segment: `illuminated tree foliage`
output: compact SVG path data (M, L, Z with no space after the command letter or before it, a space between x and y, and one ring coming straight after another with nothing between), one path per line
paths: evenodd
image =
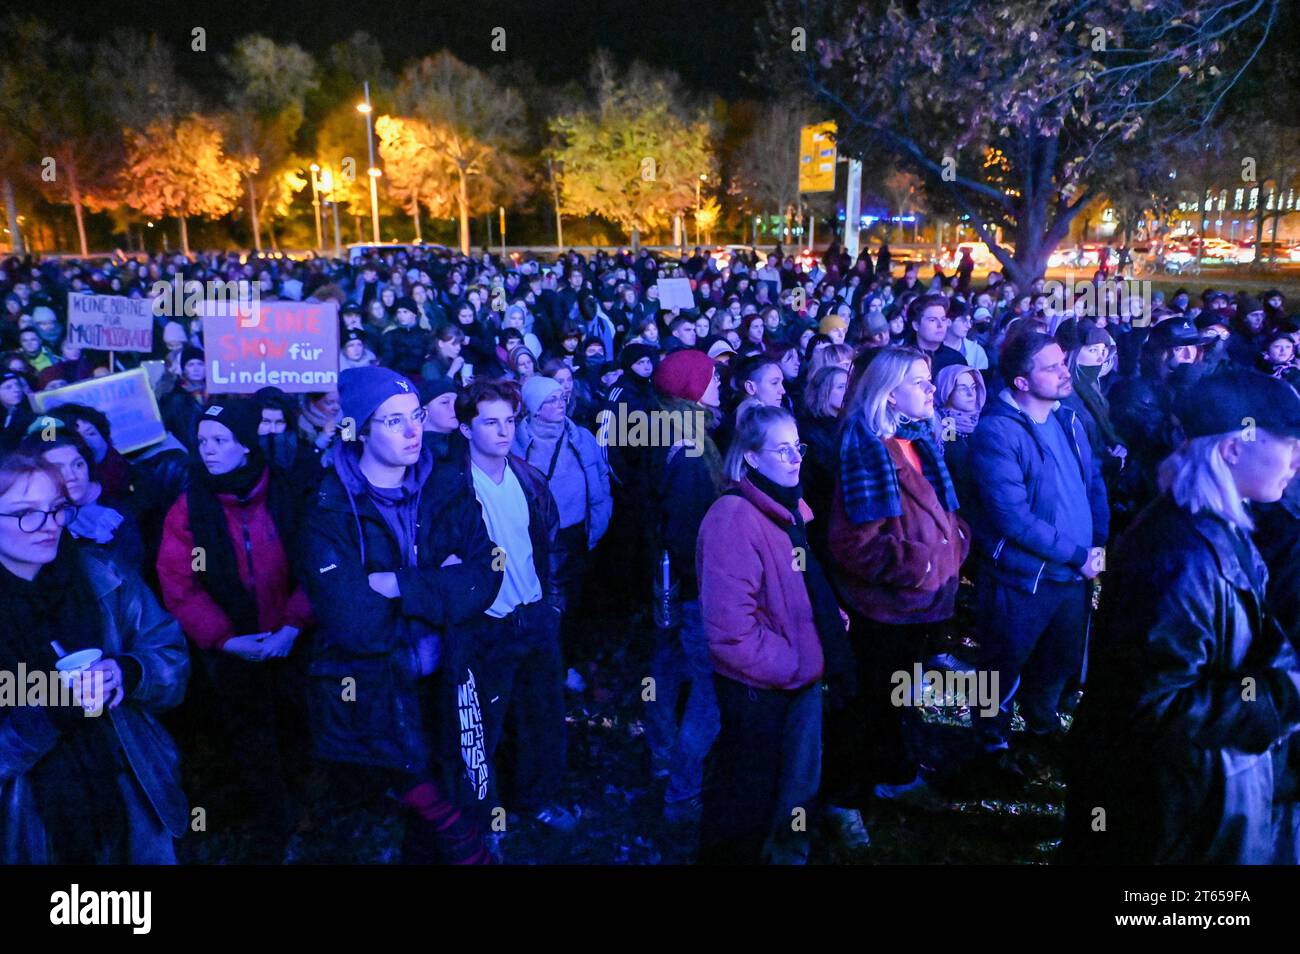
M440 142L433 128L423 120L381 116L375 122L375 131L379 141L379 151L384 163L387 192L392 198L411 213L415 220L417 237L420 233L419 208L422 204L433 216L449 216L453 207L452 196L459 187L451 167L440 152Z
M274 242L274 220L288 214L295 194L308 184L299 171L306 163L293 152L294 141L303 123L305 97L316 85L314 59L295 44L278 44L266 37L253 35L240 39L230 57L221 61L233 82L229 96L230 110L224 120L227 149L241 162L255 249L262 250L261 226L265 221Z
M578 215L595 214L619 224L637 244L641 233L664 228L674 216L694 208L700 174L716 177L716 160L710 144L711 125L702 113L689 113L672 77L635 66L621 77L607 57L597 56L590 75L594 104L553 118L549 127L559 142L553 157L563 165L561 188L564 210Z
M194 114L176 123L162 122L151 124L143 132L131 131L127 134L127 164L120 183L122 202L151 217L176 216L180 219L183 252L189 253L186 216L198 216L216 219L231 212L239 200L244 165L224 152L222 133L212 120Z
M513 89L502 87L486 75L445 51L411 65L402 75L395 94L396 114L424 121L432 133L434 149L450 170L456 185L453 197L460 216L460 249L468 254L470 241L469 222L471 215L492 210L497 203L513 203L526 194L529 184L521 163L512 151L521 145L525 117L523 101Z

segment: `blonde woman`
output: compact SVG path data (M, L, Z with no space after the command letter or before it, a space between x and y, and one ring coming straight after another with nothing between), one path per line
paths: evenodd
M1282 382L1257 373L1232 371L1210 377L1175 409L1187 440L1160 467L1161 494L1139 517L1114 548L1092 648L1089 683L1069 740L1066 853L1075 862L1138 864L1242 864L1296 859L1294 841L1280 845L1274 835L1275 765L1286 765L1284 741L1300 724L1300 676L1289 642L1265 611L1266 570L1251 538L1250 504L1278 501L1300 465L1300 397Z
M933 802L910 738L916 710L892 703L893 675L925 660L927 640L954 614L960 567L969 550L969 529L957 514L957 497L934 430L934 394L929 360L915 348L882 348L863 373L842 413L838 477L830 516L829 541L841 594L850 607L850 640L858 654L861 697L828 727L828 749L838 749L835 760L844 775L837 779L831 799L842 806L859 802L864 794L856 789L864 781L874 781L876 797Z

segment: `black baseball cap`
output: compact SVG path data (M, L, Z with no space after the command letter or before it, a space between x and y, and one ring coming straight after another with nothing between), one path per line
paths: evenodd
M1277 435L1300 438L1300 394L1286 382L1262 373L1243 369L1229 369L1202 378L1195 388L1185 391L1176 404L1175 413L1187 438L1226 434L1237 431L1253 422L1254 427Z

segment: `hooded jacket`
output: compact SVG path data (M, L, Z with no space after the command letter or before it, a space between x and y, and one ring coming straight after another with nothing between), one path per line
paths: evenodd
M319 623L310 671L313 748L320 758L421 773L429 769L431 746L425 730L417 684L420 674L418 638L436 630L441 637L443 660L457 655L458 625L485 612L498 592L503 574L492 567L492 550L478 504L471 494L457 492L453 473L433 465L431 452L425 448L415 471L428 477L416 481L415 564L406 566L397 537L353 469L337 467L326 475L304 521L302 575ZM377 572L396 572L401 596L395 599L384 598L369 587L368 575ZM461 563L441 565L454 553Z
M1069 542L1057 526L1057 508L1046 469L1054 464L1049 450L1040 441L1031 418L1015 404L1007 390L988 405L971 439L971 459L976 478L974 500L963 501L983 565L998 581L1035 594L1048 562L1080 570L1088 560L1088 549ZM1093 546L1105 546L1109 528L1109 508L1099 463L1093 458L1086 432L1074 412L1058 403L1052 411L1073 447L1092 515Z

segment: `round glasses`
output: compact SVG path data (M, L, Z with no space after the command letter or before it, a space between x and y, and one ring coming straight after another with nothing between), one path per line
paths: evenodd
M408 418L401 415L394 415L389 417L377 420L389 433L396 434L404 433ZM409 420L417 430L421 428L428 415L424 407L420 407L410 414Z
M26 533L36 533L44 527L48 518L53 518L56 527L63 528L67 526L74 520L78 510L77 506L66 504L49 511L35 510L26 510L15 513L0 514L0 517L17 519L20 530Z
M808 447L807 443L800 443L796 445L784 445L774 448L763 448L763 450L775 453L785 463L793 463L797 461L801 461L806 455Z

